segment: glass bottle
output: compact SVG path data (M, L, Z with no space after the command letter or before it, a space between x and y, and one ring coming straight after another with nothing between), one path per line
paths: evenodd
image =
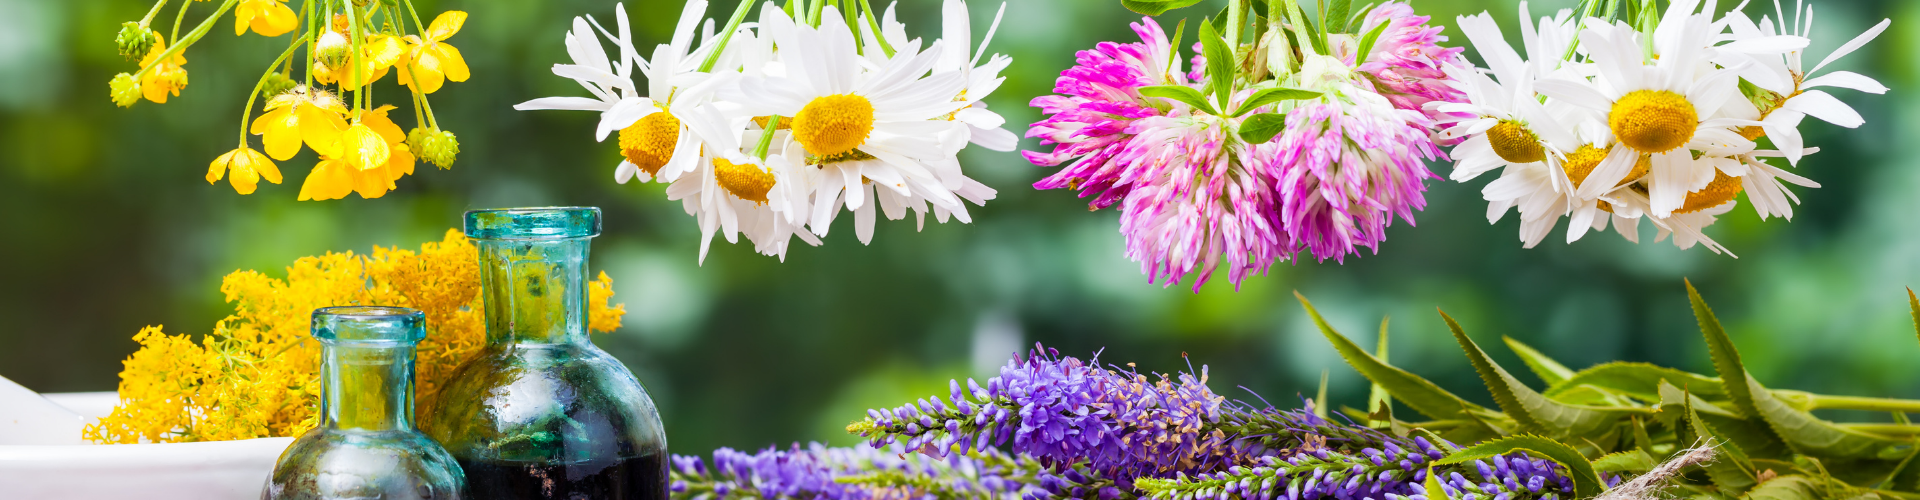
M427 432L446 446L465 469L473 499L583 499L606 500L667 498L667 443L657 410L645 390L626 367L589 341L587 329L587 264L590 239L600 233L600 209L567 207L467 211L464 232L478 247L487 342L478 354L455 371L452 381L439 393L435 415L428 416Z
M311 335L322 343L320 425L297 439L280 457L261 498L268 500L381 499L456 500L464 498L464 476L453 456L413 427L414 361L416 344L424 337L424 313L407 307L328 307L313 311Z

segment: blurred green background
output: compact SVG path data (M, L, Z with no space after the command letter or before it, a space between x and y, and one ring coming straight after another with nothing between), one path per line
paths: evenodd
M861 246L843 219L824 247L797 246L783 262L722 242L697 266L698 229L658 184L614 184L615 144L592 141L592 112L513 112L511 105L534 97L586 94L547 69L567 59L561 38L573 15L612 16L610 0L415 0L422 12L461 9L473 16L451 42L464 52L474 77L432 95L442 126L460 135L463 152L451 171L425 166L382 199L296 202L312 153L279 164L288 180L245 197L201 179L209 160L231 148L248 87L286 41L232 36L230 16L188 54L192 84L169 104L114 108L107 96L107 79L135 66L116 54L112 40L119 23L141 17L151 4L130 0L0 0L0 374L42 392L110 390L141 326L164 323L170 333L203 333L231 310L217 288L223 274L255 268L277 276L298 256L436 240L469 208L566 204L604 207L606 234L595 242L593 266L610 273L629 312L623 330L597 339L644 380L664 413L675 452L703 454L716 446L755 448L798 440L854 441L840 429L865 410L944 392L947 378L990 375L1015 350L1038 343L1164 373L1206 363L1217 391L1240 399L1243 386L1282 404L1311 391L1328 368L1335 402L1360 406L1366 386L1314 332L1291 292L1306 293L1343 331L1368 344L1382 316L1393 317L1393 360L1461 394L1492 404L1433 310L1454 314L1484 346L1513 335L1577 368L1612 360L1645 361L1711 372L1681 281L1690 277L1728 323L1751 371L1772 386L1862 395L1920 397L1920 352L1902 289L1920 282L1920 168L1900 148L1916 144L1920 2L1821 0L1811 54L1823 55L1882 18L1894 18L1892 30L1836 67L1872 75L1895 90L1884 96L1838 91L1869 123L1852 131L1808 119L1808 143L1824 149L1799 167L1825 187L1801 190L1796 219L1762 221L1744 204L1709 231L1741 258L1653 243L1633 245L1608 232L1564 245L1563 226L1536 250L1519 248L1516 216L1488 226L1476 183L1432 182L1418 225L1395 223L1380 254L1334 263L1282 265L1238 290L1219 278L1200 292L1150 285L1123 253L1114 210L1091 212L1069 192L1035 192L1030 184L1048 172L1013 155L971 148L962 155L969 174L1000 191L970 225L882 221L872 246ZM1025 102L1045 92L1078 51L1103 40L1134 40L1125 23L1140 19L1109 0L1016 0L992 47L1016 57L1006 85L988 100L1017 132L1039 117ZM1488 10L1517 38L1513 1L1414 0L1462 45L1453 17ZM665 41L681 1L629 1L643 47ZM899 8L913 35L937 36L938 0L906 0ZM971 7L978 37L999 3L976 0ZM1166 22L1213 13L1222 0L1163 15ZM1535 2L1536 15L1572 6L1573 0ZM1515 371L1519 360L1490 346Z

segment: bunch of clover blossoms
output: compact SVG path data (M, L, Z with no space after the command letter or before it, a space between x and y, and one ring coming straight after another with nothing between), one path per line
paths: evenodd
M184 51L205 36L226 13L232 10L235 36L251 32L269 38L290 34L287 47L252 87L242 114L238 147L216 158L205 176L210 184L225 177L239 194L252 194L262 178L277 185L283 178L274 161L289 161L305 146L318 154L319 161L308 174L297 197L301 200L341 199L350 193L374 199L397 187L394 181L413 172L417 159L448 169L459 152L455 135L439 128L426 97L448 81L466 81L469 71L459 51L444 41L459 31L467 15L462 11L446 11L427 24L415 11L411 0L305 0L297 12L282 0L221 0L215 11L182 37L179 30L190 8L202 0L180 0L171 33L164 37L149 26L170 0L159 0L140 22L127 22L115 40L123 57L141 57L137 72L117 74L110 82L111 97L118 106L130 107L143 98L163 104L188 84ZM406 133L388 116L395 106L374 104L373 84L392 71L408 95L417 126ZM263 115L253 120L254 102L266 96ZM251 147L248 134L260 135L265 154ZM294 78L296 66L303 76Z
M980 102L1000 85L1011 58L985 53L992 29L974 50L966 5L960 0L945 1L942 38L929 41L908 37L891 8L879 14L863 0L814 0L762 5L756 22L746 22L753 0L743 0L721 30L704 17L707 1L689 0L670 41L645 52L634 44L624 6L616 6L616 32L591 17L576 18L565 38L572 64L556 64L553 73L578 81L592 97L550 97L519 104L516 109L593 110L601 114L595 137L603 141L616 132L622 160L613 174L618 183L635 179L670 183L666 193L696 219L702 234L702 262L716 231L732 243L743 233L762 254L784 256L794 237L817 246L842 208L853 213L858 240L871 242L877 213L897 221L911 212L921 228L929 211L939 220L971 221L962 199L977 205L993 198L996 191L964 175L956 154L970 143L997 150L1013 150L1018 137L998 127L1005 121ZM614 56L606 53L602 36L618 49Z
M1404 3L1390 2L1353 11L1341 0L1310 17L1294 0L1235 0L1221 18L1200 23L1190 72L1182 72L1179 40L1187 30L1183 21L1171 38L1151 17L1133 25L1140 43L1105 43L1079 54L1077 65L1061 73L1054 94L1031 102L1049 116L1027 132L1053 151L1024 153L1036 165L1063 167L1034 187L1078 190L1094 210L1118 204L1127 257L1139 263L1151 282L1177 283L1191 275L1196 291L1224 263L1233 284L1307 252L1319 260L1343 260L1363 247L1378 251L1387 225L1397 216L1412 224L1412 212L1424 207L1425 182L1436 178L1423 161L1445 157L1430 137L1442 116L1428 104L1463 101L1444 68L1458 63L1460 49L1440 46L1447 39ZM1194 1L1129 2L1128 6L1151 16Z
M1440 136L1464 141L1454 151L1453 180L1465 181L1499 167L1502 175L1483 190L1493 222L1515 207L1522 218L1520 238L1528 248L1543 240L1562 217L1570 217L1567 242L1610 225L1628 240L1637 242L1642 219L1657 227L1657 241L1671 236L1681 249L1700 244L1717 253L1729 251L1702 231L1733 208L1742 192L1759 216L1791 218L1797 198L1785 185L1820 186L1766 160L1783 157L1790 166L1819 149L1805 145L1798 127L1807 116L1852 129L1864 123L1861 115L1820 88L1833 87L1882 94L1888 89L1871 78L1845 70L1818 74L1825 66L1865 45L1888 27L1886 19L1836 49L1810 68L1803 62L1812 26L1812 8L1797 0L1755 21L1738 8L1719 14L1714 0L1673 0L1663 13L1654 1L1586 1L1580 9L1534 20L1523 2L1519 9L1525 57L1508 44L1489 14L1461 17L1459 22L1489 68L1448 67L1467 97L1466 103L1438 105L1450 125Z

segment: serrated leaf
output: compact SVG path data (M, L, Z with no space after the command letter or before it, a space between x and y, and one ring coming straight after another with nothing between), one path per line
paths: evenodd
M1709 424L1734 443L1738 443L1749 457L1788 457L1792 451L1764 421L1743 419L1721 405L1706 401L1664 381L1660 385L1662 416L1676 415L1682 418L1686 415L1685 407L1690 406ZM1671 427L1684 427L1686 423L1674 418L1667 421Z
M1236 67L1232 50L1211 23L1203 23L1199 29L1199 35L1206 61L1208 84L1217 101L1224 107L1229 101L1236 75Z
M1703 466L1712 482L1723 494L1736 497L1754 487L1757 481L1756 473L1749 458L1737 443L1721 434L1710 425L1704 422L1691 404L1691 397L1685 407L1689 428L1695 437L1696 445L1714 445L1721 456ZM1698 443L1702 438L1711 440L1711 443Z
M1356 64L1363 63L1366 61L1373 47L1377 42L1379 37L1384 33L1384 30L1392 24L1390 20L1382 22L1362 37L1355 58Z
M1296 296L1318 329L1348 364L1369 380L1378 383L1403 404L1417 412L1434 419L1476 419L1469 411L1488 411L1485 407L1467 401L1446 391L1430 381L1383 362L1331 327L1304 296L1296 292Z
M1523 384L1491 359L1469 338L1454 319L1442 312L1441 316L1504 412L1515 419L1524 431L1548 433L1556 437L1569 437L1599 434L1610 430L1619 420L1632 414L1645 413L1644 408L1592 407L1563 404L1549 399Z
M1603 489L1592 463L1572 447L1554 440L1535 435L1518 435L1487 441L1453 453L1435 463L1441 465L1467 462L1520 451L1528 451L1558 463L1567 469L1570 479L1574 482L1576 498L1591 498Z
M1894 460L1911 453L1912 441L1849 429L1815 417L1782 401L1745 371L1738 354L1722 326L1689 281L1687 288L1692 305L1730 399L1743 416L1757 416L1766 422L1771 430L1794 451L1815 457Z
M1343 33L1346 28L1345 23L1351 7L1351 0L1334 0L1322 14L1322 25L1326 33Z
M1260 144L1268 142L1286 128L1286 115L1274 113L1261 113L1247 117L1241 124L1239 130L1240 138L1250 144Z
M1386 422L1391 422L1391 396L1384 387L1377 383L1370 383L1368 402L1369 413L1383 413L1388 417L1381 419L1370 419L1370 425L1375 421ZM1376 350L1373 354L1384 363L1389 362L1389 355L1388 328L1391 318L1383 318L1379 331Z
M1638 449L1634 449L1605 455L1593 461L1593 467L1596 472L1625 472L1642 473L1652 469L1658 465L1657 461L1645 451Z
M1666 380L1678 387L1683 387L1690 392L1705 397L1726 398L1720 379L1645 363L1621 362L1612 362L1599 365L1580 371L1559 384L1553 384L1543 393L1551 399L1581 386L1593 386L1620 392L1644 401L1659 401L1658 381Z
M1503 336L1503 342L1520 357L1529 369L1544 381L1550 388L1574 376L1575 372L1564 365L1533 348L1511 337Z
M1284 101L1316 98L1324 94L1320 92L1288 88L1270 88L1258 91L1244 101L1240 107L1234 112L1233 116L1240 116L1259 108Z
M1781 475L1758 485L1747 493L1746 500L1814 500L1820 497L1818 493L1817 483L1805 476L1799 475Z
M1164 98L1184 103L1194 108L1210 114L1218 114L1204 96L1198 90L1182 85L1162 85L1156 86L1141 87L1138 91L1142 96Z
M1122 6L1136 13L1149 16L1157 16L1167 11L1187 7L1198 3L1202 0L1121 0Z
M1425 496L1428 500L1452 500L1452 495L1448 491L1443 481L1440 481L1434 471L1432 466L1428 466L1425 472L1425 479L1423 485Z

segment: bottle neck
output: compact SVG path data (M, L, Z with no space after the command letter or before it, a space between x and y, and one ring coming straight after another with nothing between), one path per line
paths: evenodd
M412 429L415 344L408 342L356 343L323 341L322 375L323 395L322 414L327 428L365 431L407 431Z
M540 240L478 240L487 336L489 344L588 344L586 316L588 237Z

